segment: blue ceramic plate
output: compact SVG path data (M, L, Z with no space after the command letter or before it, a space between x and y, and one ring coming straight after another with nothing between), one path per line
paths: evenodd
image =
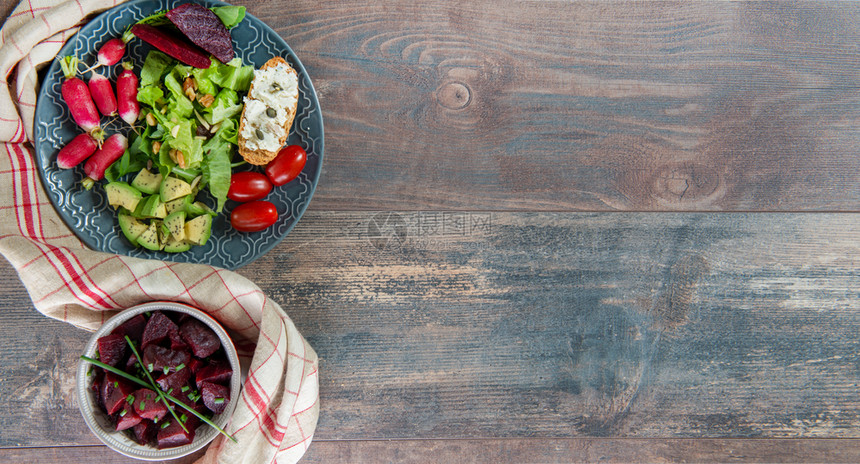
M288 143L302 146L308 153L306 166L298 178L286 185L275 188L265 199L277 205L279 220L265 231L253 233L236 232L229 224L230 213L237 203L229 201L222 213L215 217L211 239L206 244L178 254L151 251L134 247L123 237L118 225L115 211L108 205L102 182L88 191L82 188L80 181L85 177L82 166L67 170L59 169L56 164L57 151L82 131L73 122L60 94L60 87L64 78L57 59L48 69L41 87L36 109L35 146L38 167L47 192L58 213L82 241L95 250L143 258L208 264L229 269L236 269L265 254L283 239L303 214L313 194L321 169L324 141L322 116L317 97L310 79L298 58L283 39L260 20L248 14L238 26L231 30L236 55L246 63L258 67L275 55L284 57L299 74L299 99L297 113ZM133 0L105 12L84 26L60 51L59 56L76 55L87 65L95 63L98 48L111 37L119 37L129 25L157 11L172 8L189 0ZM137 38L128 43L125 60L132 60L138 73L151 47ZM107 126L106 133L128 130L119 123ZM113 80L118 72L119 65L101 71ZM226 5L220 1L203 1L198 2L207 6ZM261 167L243 166L236 170L261 170ZM201 194L199 198L213 206L215 202Z

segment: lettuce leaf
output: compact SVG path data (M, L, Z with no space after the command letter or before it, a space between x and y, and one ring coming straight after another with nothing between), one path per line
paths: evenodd
M146 86L154 84L160 84L163 76L169 67L176 62L173 58L157 50L151 50L148 54L141 69L139 86Z
M211 105L205 110L211 114L211 124L218 124L241 113L243 106L239 101L238 94L233 90L225 88L220 91Z
M137 98L138 101L157 109L157 102L163 98L164 94L160 86L152 84L140 87L138 91Z
M216 211L221 213L227 198L227 194L229 190L232 170L230 160L230 146L226 144L212 144L214 145L205 157L202 167L203 183L208 186L209 191L217 202ZM220 139L217 137L213 137L210 141Z
M243 6L222 6L220 7L216 7L210 8L220 19L227 29L231 29L239 24L244 19L246 12L246 8Z
M236 57L227 64L219 63L215 66L210 66L208 75L206 77L219 86L233 90L246 92L250 87L254 72L253 66L243 66L240 58Z

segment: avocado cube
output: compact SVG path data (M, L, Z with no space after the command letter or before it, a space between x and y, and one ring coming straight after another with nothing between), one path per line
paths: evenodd
M152 221L149 225L141 234L137 239L137 244L145 248L156 251L161 250L162 246L159 237L159 233L158 231L159 225L156 221Z
M140 192L148 194L153 194L158 193L162 182L162 175L159 173L153 173L144 167L136 176L132 181L131 185L139 190Z
M212 218L209 214L203 214L205 215L198 216L190 220L185 223L185 240L197 245L204 245L208 240L211 234Z
M121 211L118 216L118 222L122 232L132 245L138 246L138 237L150 226L146 223L139 220L126 211L122 210Z
M170 214L165 218L163 223L169 232L170 236L176 240L181 241L185 239L185 232L186 212L183 210L179 210Z
M137 216L144 218L157 218L162 219L167 216L166 205L160 200L160 195L155 194L149 196L144 200L145 202L141 208L135 212Z
M188 195L192 194L192 188L190 184L179 178L169 176L163 180L160 186L160 196L162 202L166 202Z
M142 198L141 192L128 184L124 182L117 181L108 183L105 187L109 205L113 206L115 208L122 207L133 212Z

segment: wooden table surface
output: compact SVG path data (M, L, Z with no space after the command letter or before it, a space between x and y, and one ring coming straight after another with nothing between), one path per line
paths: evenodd
M825 1L574 1L248 0L247 9L282 35L303 61L318 91L325 123L326 151L320 184L306 214L281 245L240 271L281 304L320 355L320 424L304 462L821 461L860 462L860 159L860 3ZM81 419L73 393L75 361L90 334L38 314L11 266L1 261L0 282L0 460L12 462L128 462L102 446ZM16 2L4 0L1 15L7 17Z

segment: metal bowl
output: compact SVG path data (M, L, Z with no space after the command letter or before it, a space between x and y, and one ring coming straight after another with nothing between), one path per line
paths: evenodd
M151 461L173 459L188 455L197 451L209 444L219 433L216 429L204 423L197 428L193 442L187 445L172 448L160 449L150 445L141 445L134 441L124 432L115 431L107 415L96 403L91 386L92 378L86 374L92 365L82 360L78 364L76 389L80 410L87 425L104 444L122 454L137 459ZM239 397L242 377L238 357L234 346L228 334L216 321L200 310L187 305L171 302L152 302L126 309L110 319L93 335L86 346L83 354L91 358L95 356L98 338L109 334L125 321L141 313L156 311L171 311L189 314L204 323L214 331L219 337L233 371L230 384L231 391L229 404L224 412L213 417L212 421L221 428L225 430Z

